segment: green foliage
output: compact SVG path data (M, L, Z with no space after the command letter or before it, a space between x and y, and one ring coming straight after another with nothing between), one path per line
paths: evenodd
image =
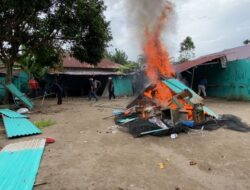
M46 120L42 120L44 119L41 120L33 123L37 126L37 127L41 129L55 124L57 123L55 121L50 119Z
M106 21L103 13L106 9L103 0L22 0L0 0L0 24L1 28L0 33L0 61L4 63L7 68L8 80L11 80L12 68L15 62L18 62L28 55L28 59L33 59L34 64L38 64L41 66L47 66L59 62L59 55L63 53L68 53L81 61L85 61L94 64L98 63L103 56L106 47L111 38L111 34L109 26L109 22Z
M59 55L55 54L54 54L53 50L48 48L44 49L41 49L39 54L30 54L32 53L22 55L19 60L19 63L22 69L36 78L43 78L48 72L49 68L54 67L58 65L58 60Z
M186 61L195 57L194 50L195 50L195 46L193 41L191 37L187 36L180 45L180 52L179 61L182 62Z
M249 44L250 44L250 40L248 39L247 39L242 43L246 45Z
M123 73L127 73L132 71L138 68L139 68L140 64L139 62L136 62L128 60L128 56L127 55L123 50L115 49L115 51L114 53L105 51L105 55L104 57L112 61L121 65L121 67L118 71Z
M139 66L137 62L129 61L127 63L123 64L121 68L120 67L119 72L124 73L128 73L134 70Z
M128 63L128 57L124 51L123 50L115 49L115 52L114 53L108 52L106 50L105 56L106 58L111 60L119 64L124 65Z

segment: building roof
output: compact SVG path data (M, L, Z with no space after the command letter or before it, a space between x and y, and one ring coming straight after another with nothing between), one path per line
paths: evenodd
M85 62L81 62L75 58L73 57L67 56L63 58L63 67L66 68L90 68L107 69L119 69L121 67L120 65L116 63L106 59L102 59L100 63L99 63L95 66L87 63Z
M199 65L222 57L226 57L227 61L233 61L243 59L250 58L250 45L246 45L242 46L230 49L223 50L223 51L215 53L200 57L196 59L188 61L185 62L180 64L174 65L175 70L178 72L182 72L191 68Z

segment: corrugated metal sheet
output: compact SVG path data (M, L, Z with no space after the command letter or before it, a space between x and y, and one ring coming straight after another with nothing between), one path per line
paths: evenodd
M10 83L11 84L7 84L6 87L12 94L20 100L27 106L28 106L28 108L32 109L33 107L33 103L27 98L25 94L21 93L16 87L14 84Z
M182 72L196 66L213 60L222 57L226 57L227 61L233 61L250 58L250 45L245 45L239 47L223 50L223 51L215 53L200 57L194 60L188 61L185 62L177 65L174 65L175 71L180 72Z
M214 117L218 119L219 117L219 115L206 106L203 106L203 108L204 112L205 112L209 115Z
M72 69L66 69L60 74L71 75L87 75L85 76L94 75L121 75L121 73L114 71L106 71L100 70L102 71L94 70L86 70L78 69L80 70Z
M45 139L38 139L29 141L10 144L4 147L0 153L0 190L32 190L35 182L36 177L44 149L45 143Z
M176 79L166 79L162 81L170 88L170 89L176 93L179 93L186 89L187 89L191 92L193 96L190 100L193 104L202 103L203 98L201 97L197 94L191 89L186 86L178 80ZM219 117L218 114L213 111L209 108L205 106L203 106L204 111L209 115L213 116L213 117L217 118Z
M121 67L122 66L116 63L106 59L102 59L100 63L99 63L95 66L87 63L85 62L82 63L78 60L73 57L67 56L63 58L63 67L66 68L95 68L112 69L117 69Z
M187 61L183 63L175 65L174 64L174 69L175 71L180 73L181 72L185 71L189 69L202 64L213 60L216 59L223 57L224 57L226 56L222 54L220 55L204 56L194 60Z
M132 76L115 76L117 77L113 77L114 87L114 92L116 96L133 96L133 83L132 85L133 81Z
M0 109L0 113L4 115L9 117L10 118L27 118L27 116L25 115L23 115L9 109Z
M3 115L3 120L4 126L6 130L7 137L10 138L21 136L25 136L29 135L40 134L41 132L41 130L37 128L34 124L27 119L25 118L10 118L6 116Z
M201 97L197 94L191 89L184 85L183 83L176 79L166 79L162 81L170 88L170 89L176 93L180 93L184 90L187 89L191 92L193 96L190 100L191 102L195 104L197 103L201 103L203 99L202 97Z

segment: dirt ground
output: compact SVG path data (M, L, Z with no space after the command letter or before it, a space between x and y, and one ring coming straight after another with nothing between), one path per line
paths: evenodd
M114 101L110 101L103 99L97 102L90 102L82 98L69 98L61 106L56 105L56 100L47 100L42 107L40 101L36 102L37 107L32 114L29 115L32 121L38 121L42 119L51 119L57 122L55 125L44 128L42 135L20 138L8 140L4 134L0 134L0 148L9 143L27 140L35 138L52 137L56 139L55 143L46 146L37 177L36 183L47 183L34 188L38 190L148 190L174 190L178 189L185 190L205 189L222 190L250 189L250 134L223 129L203 133L199 132L179 135L177 139L172 139L169 137L155 137L149 136L141 138L134 138L130 135L114 127L113 134L110 129L115 125L112 118L104 120L103 118L112 114L112 108L123 108L129 100L128 98L122 98ZM234 114L241 117L245 121L250 123L250 102L237 102L213 99L206 100L208 106L221 114L227 113ZM166 168L160 169L159 163L164 163ZM190 165L190 161L196 162L196 165Z

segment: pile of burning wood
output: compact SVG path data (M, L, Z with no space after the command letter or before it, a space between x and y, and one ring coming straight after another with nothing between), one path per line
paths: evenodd
M115 122L117 124L127 128L129 133L136 137L139 137L147 135L164 136L182 132L187 133L190 129L195 130L214 130L222 127L233 130L243 132L249 132L250 130L249 126L241 121L241 119L233 115L219 115L203 104L203 99L192 90L176 79L173 78L169 79L162 79L162 83L172 94L172 98L169 98L165 104L159 102L158 98L156 98L158 93L155 85L150 85L141 92L127 107L127 111L116 113Z
M216 124L216 122L220 117L214 112L207 107L203 105L203 99L194 92L194 91L187 87L176 79L172 78L170 79L162 79L161 82L162 87L168 90L168 93L171 93L171 97L166 99L166 102L159 101L159 94L158 90L155 85L150 85L133 100L127 107L127 111L122 112L115 117L115 122L119 124L128 128L130 133L131 133L135 136L141 136L149 134L158 136L167 135L174 133L187 132L191 128L197 129L202 127L208 123L212 123Z

